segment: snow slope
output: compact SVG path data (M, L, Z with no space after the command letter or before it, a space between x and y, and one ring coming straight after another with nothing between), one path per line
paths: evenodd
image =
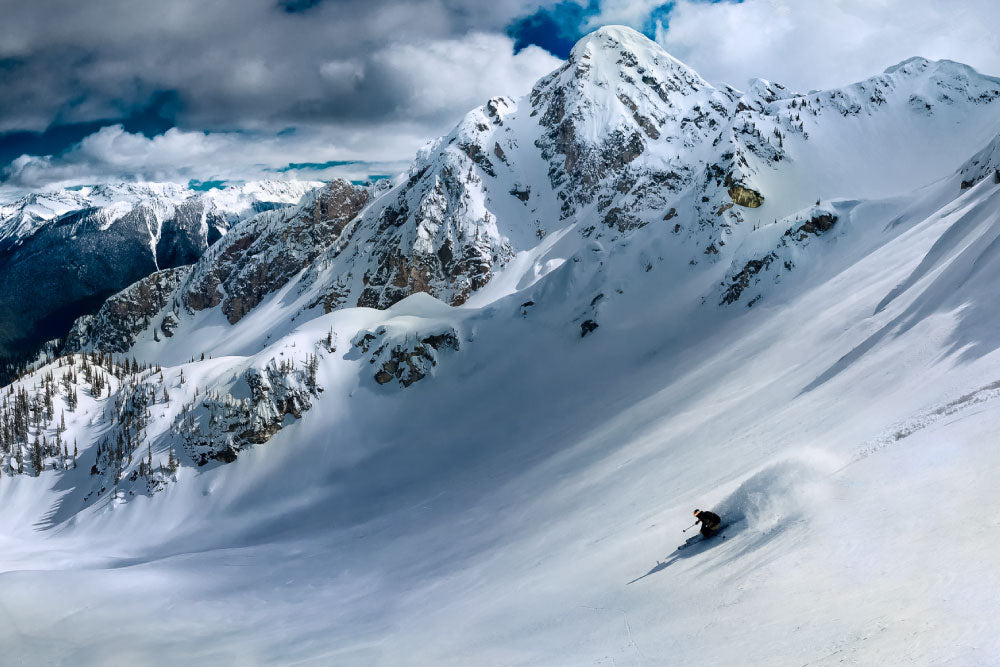
M996 611L1000 509L992 480L1000 460L990 438L1000 424L1000 347L994 304L999 284L995 102L978 100L996 81L949 63L908 62L871 81L805 99L758 81L745 93L715 89L634 32L606 27L579 43L566 69L542 80L499 127L485 107L347 220L320 216L332 236L312 258L294 241L285 257L301 258L297 271L234 322L218 304L177 313L170 337L158 333L163 311L136 333L129 355L164 368L119 373L96 399L91 384L79 378L65 434L81 444L77 468L0 477L0 637L11 660L34 664L992 664L1000 660ZM439 252L446 237L489 256L489 279L451 307L460 270L417 290L373 279L387 255L409 262ZM462 132L505 133L503 151L519 182L469 170L480 154ZM676 551L694 507L714 508L730 522L724 538ZM140 444L115 491L97 443L126 429ZM726 183L703 176L728 151L731 180L764 195L764 205L715 213L731 194ZM258 239L287 228L298 234L303 213L265 216L233 230L228 237ZM619 72L648 71L664 95L627 95L634 113L612 84ZM619 129L644 133L642 156L626 164L605 159ZM763 141L794 100L810 138ZM181 456L177 471L130 478L145 453L165 462L172 448ZM615 188L676 170L681 183L649 195ZM546 231L517 214L521 195L491 195L530 186ZM401 288L383 310L355 305L369 285ZM335 276L350 294L328 312L315 303ZM556 145L571 132L562 120L543 125L547 110L561 106L581 144ZM50 369L41 367L14 386L35 392ZM409 215L435 199L455 215ZM386 210L406 200L408 212L383 228ZM208 275L220 257L205 257L191 275ZM554 84L574 68L593 78ZM656 116L662 146L642 128ZM702 127L683 120L708 106ZM332 188L334 204L359 193ZM65 391L53 398L55 415L65 408Z

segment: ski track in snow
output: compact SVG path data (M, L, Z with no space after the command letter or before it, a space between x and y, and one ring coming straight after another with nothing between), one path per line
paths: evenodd
M970 408L981 405L1000 398L1000 381L996 381L985 386L927 410L890 428L887 433L872 439L861 448L850 462L833 473L837 474L848 467L900 442L916 433L953 415L965 412Z

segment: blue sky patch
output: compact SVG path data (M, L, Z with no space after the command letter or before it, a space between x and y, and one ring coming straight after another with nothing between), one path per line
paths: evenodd
M323 0L280 0L277 4L279 8L290 14L305 12L320 4Z
M351 183L357 186L363 186L369 183L373 183L379 180L388 179L393 177L391 175L379 174L369 174L366 179L362 180L351 180Z
M516 19L505 31L515 41L514 54L531 45L537 46L560 58L567 58L573 46L583 34L582 27L585 20L589 17L597 14L600 8L598 0L589 0L585 6L571 0L564 0L548 8L539 8L534 14Z
M322 170L334 167L362 164L362 162L356 160L338 161L334 160L320 163L314 162L290 163L285 167L278 168L273 171L284 173L291 171L302 170Z
M188 188L197 191L207 191L213 189L224 189L226 186L227 180L210 180L202 181L195 179L193 179L188 182Z
M535 45L560 58L567 58L573 46L591 28L585 27L587 20L599 14L601 10L601 0L587 0L586 4L569 0L562 0L548 8L540 8L533 14L516 19L506 29L506 34L515 40L514 53L516 54L528 46ZM658 23L665 27L669 25L669 17L675 6L675 2L669 1L652 7L648 15L641 26L633 26L654 40ZM745 0L697 0L714 4L724 2L741 3Z
M103 127L121 124L127 132L142 134L148 138L161 134L175 126L175 118L181 106L178 92L165 90L155 93L147 104L118 117L79 123L54 123L43 131L15 131L0 133L0 165L8 163L23 154L36 155L59 155L77 144L89 135L98 131Z
M642 26L642 33L654 40L657 24L661 24L666 28L669 24L669 16L675 6L675 2L669 2L654 8ZM714 3L719 0L713 0Z

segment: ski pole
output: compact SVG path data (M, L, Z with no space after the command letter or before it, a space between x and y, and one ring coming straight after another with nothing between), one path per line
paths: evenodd
M687 530L698 525L699 522L697 520L695 523L688 527L682 530L682 532L686 532L686 530Z

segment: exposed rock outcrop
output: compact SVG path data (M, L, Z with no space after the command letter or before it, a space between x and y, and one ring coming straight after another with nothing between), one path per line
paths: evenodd
M811 237L820 236L830 231L840 218L836 213L817 207L809 211L809 217L803 222L798 216L794 225L787 228L774 249L762 256L745 261L738 269L734 267L723 282L720 305L730 305L739 301L749 288L760 283L764 273L774 273L774 279L777 280L782 271L789 272L794 269L796 259ZM749 307L761 298L759 294L747 303ZM772 264L777 266L772 270Z
M760 273L770 267L771 263L777 259L777 255L774 251L759 259L749 260L740 271L728 279L722 299L721 304L728 305L733 303L739 299L743 292Z
M182 267L157 272L139 281L108 299L95 314L82 317L75 322L66 339L64 347L67 353L95 349L107 352L124 353L131 349L137 335L146 330L168 304L176 288L190 272L191 267ZM159 321L160 330L165 336L170 337L177 320L170 312Z
M815 215L797 228L787 230L785 235L794 236L800 241L805 240L809 234L816 236L823 234L831 229L837 221L838 217L832 213L823 213Z
M352 342L361 354L368 355L368 362L377 369L374 375L375 380L380 386L396 380L401 386L407 387L431 374L433 369L438 364L439 354L445 350L458 351L460 347L458 334L453 328L448 327L432 334L421 334L414 332L391 335L386 327L381 327L373 331L365 331L358 334Z
M309 387L310 381L308 365L303 369L273 361L263 368L251 367L244 372L231 390L225 393L212 392L184 410L174 425L174 431L184 437L184 449L198 465L205 465L210 459L226 463L234 461L241 450L249 446L265 443L286 424L286 418L298 419L312 407L312 396L321 388ZM235 397L244 393L249 395L242 398Z
M739 184L734 184L728 188L729 197L738 205L749 208L758 208L763 204L764 198L759 192Z
M259 216L237 229L212 251L211 261L198 266L182 297L185 305L193 310L202 310L220 305L230 323L235 324L268 295L282 286L319 256L323 250L338 240L348 225L368 202L370 195L367 189L342 180L335 180L313 193L305 203L293 212L281 211L274 215Z

